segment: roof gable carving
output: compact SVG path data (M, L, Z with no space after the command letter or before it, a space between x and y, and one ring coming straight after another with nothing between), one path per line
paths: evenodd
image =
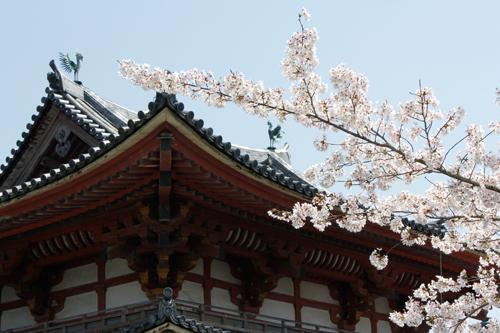
M28 141L24 146L16 155L16 159L12 161L9 172L4 175L0 188L4 189L24 182L56 168L83 153L87 152L90 147L97 144L97 140L84 131L64 116L54 105L48 106L49 110L44 115L39 124L32 130Z
M0 166L0 189L5 189L22 183L58 167L73 158L87 152L90 147L94 147L111 135L118 133L118 128L126 124L128 120L138 118L135 113L96 95L93 91L70 80L60 73L52 60L50 64L53 71L46 75L50 85L46 89L46 96L42 97L42 105L38 106L31 122L26 125L28 131L22 133L22 139L17 141L17 147L11 150L11 155L5 159L6 163Z

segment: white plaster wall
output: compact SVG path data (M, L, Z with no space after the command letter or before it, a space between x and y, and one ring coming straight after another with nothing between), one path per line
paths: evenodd
M127 283L107 288L106 293L106 308L108 309L121 306L137 303L145 302L149 300L146 295L142 290L140 284L136 281Z
M389 314L391 311L387 298L383 297L379 297L374 300L374 303L376 312L380 313Z
M371 333L371 326L370 319L365 317L361 317L355 327L355 331L361 333Z
M241 284L240 280L239 280L232 276L231 272L230 271L230 267L227 263L220 260L214 259L211 264L211 277L224 281L233 283L237 284Z
M197 262L195 267L188 272L195 273L201 275L203 275L204 266L203 259L200 258Z
M271 291L279 293L293 296L294 294L293 280L291 278L285 277L279 279L277 285L277 286Z
M94 262L86 265L80 266L65 270L62 281L57 285L52 288L52 291L55 291L86 284L96 282L97 280L97 266Z
M180 290L177 298L183 300L185 300L202 304L204 303L204 299L203 288L202 284L194 282L188 281L184 281L181 290Z
M285 319L295 321L295 315L294 308L293 304L274 300L268 299L264 299L262 306L260 309L259 313L263 315L275 317L282 319ZM265 318L262 319L266 320Z
M35 324L35 322L27 306L19 308L3 311L0 318L0 330L5 330L20 327L27 326Z
M301 321L305 323L313 324L330 327L336 327L336 325L331 322L329 313L327 310L308 307L304 306L301 310Z
M74 316L89 313L94 312L98 310L98 301L96 292L88 292L85 293L67 297L65 300L63 309L55 315L55 319L60 319Z
M325 285L310 282L306 281L301 281L300 284L301 297L307 299L325 302L333 304L339 304L338 301L333 299L330 295L329 288Z
M3 303L13 301L21 299L17 296L14 288L9 286L3 286L1 291L0 302Z
M230 295L229 291L224 289L218 288L212 288L211 293L211 297L212 305L215 306L222 307L228 309L234 310L238 310L237 306L231 302Z
M127 260L122 258L113 258L115 259L108 260L106 261L105 268L105 278L107 279L120 276L126 275L134 272L128 267Z
M380 319L377 323L377 333L391 333L392 331L390 325L391 324L387 321L380 321Z

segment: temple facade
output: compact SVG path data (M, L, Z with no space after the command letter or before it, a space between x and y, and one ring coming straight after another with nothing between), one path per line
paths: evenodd
M177 304L177 311L208 325L235 332L369 332L374 333L427 331L425 327L412 330L398 328L388 321L388 312L402 308L411 290L441 271L444 275L455 274L464 268L474 270L475 256L467 252L443 257L429 246L411 247L398 246L392 250L390 264L384 271L376 271L367 259L373 248L389 249L399 242L397 234L372 224L361 233L353 234L334 226L321 233L308 226L300 230L268 217L267 212L270 208L289 209L296 201L309 201L318 191L292 168L289 153L286 149L267 150L237 146L225 141L171 95L159 93L146 111L133 112L101 97L88 88L63 76L52 62L48 88L40 106L1 169L0 184L0 330L15 332L84 332L125 330L144 321L155 309L165 287L170 287ZM406 222L417 233L443 234L442 228Z

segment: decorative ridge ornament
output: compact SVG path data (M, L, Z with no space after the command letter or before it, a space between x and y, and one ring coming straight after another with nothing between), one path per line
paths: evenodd
M62 77L60 72L56 65L54 60L49 61L49 65L53 72L51 72L47 73L47 80L49 81L49 85L53 90L58 91L62 91L63 89L62 81Z
M274 150L276 149L275 146L274 146L277 140L282 138L282 133L283 133L280 125L278 125L274 128L272 128L272 123L268 121L267 123L268 127L268 131L269 139L270 144L268 148L270 150Z
M178 112L182 112L184 109L184 104L177 101L176 94L160 93L156 93L156 96L154 102L149 102L148 107L149 111L155 114L159 112L164 108L167 107L174 111Z
M176 310L175 301L173 297L173 289L169 287L165 287L163 291L163 296L159 303L158 312L158 319L163 320L177 314Z
M78 81L78 76L81 66L81 62L83 61L83 57L81 53L75 53L76 61L75 63L70 57L69 54L64 54L60 52L59 54L59 58L61 66L66 72L71 73L73 72L74 76L74 79L75 83L81 84L81 81Z
M149 316L143 321L131 326L116 329L112 332L121 333L131 333L154 332L177 332L177 330L164 330L171 323L182 329L184 329L190 332L201 333L230 333L230 331L223 330L203 323L193 319L190 319L183 315L178 313L175 306L174 295L173 289L167 286L163 291L163 296L159 302L157 314Z

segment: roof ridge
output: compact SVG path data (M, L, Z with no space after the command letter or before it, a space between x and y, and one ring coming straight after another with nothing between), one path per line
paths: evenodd
M296 175L299 180L290 177L285 175L280 170L269 169L269 166L261 164L256 160L252 160L248 154L241 154L240 148L233 148L230 142L224 142L222 136L218 135L214 135L212 128L205 128L203 119L195 119L193 111L186 111L172 108L176 115L189 125L203 138L208 141L219 150L248 169L272 181L308 197L314 196L319 191L314 187ZM175 95L163 93L157 93L155 103L150 103L150 107L158 108L164 106L174 106L177 101Z
M163 93L164 94L157 94L154 102L150 102L148 106L150 112L139 111L138 116L139 120L134 120L130 119L125 126L118 128L118 135L110 134L103 138L98 147L91 147L88 153L82 154L78 157L39 177L27 181L0 192L0 202L4 202L33 190L53 181L57 180L89 163L111 149L134 132L146 122L159 112L166 108L172 111L195 130L198 134L208 140L211 144L231 158L237 161L248 169L261 175L281 185L310 197L311 197L318 191L315 187L307 183L298 181L285 175L280 171L261 164L256 160L251 160L248 154L241 155L240 149L231 148L231 142L223 142L222 136L213 134L212 128L203 128L204 122L200 119L195 119L192 111L184 111L184 104L178 102L175 95ZM94 135L103 135L98 132ZM54 171L59 168L58 172Z
M41 102L44 104L37 106L36 113L31 116L32 122L26 124L27 132L23 132L21 135L21 139L16 142L17 148L11 148L11 156L7 156L5 159L5 164L0 164L0 184L2 184L10 173L12 168L17 160L19 159L39 125L41 120L45 114L49 112L50 108L48 107L49 103L53 104L65 115L73 122L97 140L101 141L112 135L105 128L86 115L67 99L62 95L54 91L49 86L45 89L47 96L42 97Z
M45 88L46 95L41 98L41 105L37 106L36 111L31 118L32 122L27 123L26 127L28 131L21 134L21 139L16 142L16 147L10 150L11 155L5 157L5 163L0 165L0 186L4 183L7 178L12 172L14 166L18 162L40 124L41 119L49 112L53 104L56 107L74 123L99 142L105 140L112 134L116 134L120 126L108 119L111 116L117 117L111 110L106 116L102 110L91 110L97 106L85 105L89 102L84 99L86 95L94 99L100 109L106 109L106 106L97 100L93 95L104 102L126 111L129 116L133 114L136 119L137 115L131 111L113 102L98 96L96 93L80 84L75 83L63 75L56 66L54 60L51 60L49 65L53 71L46 74L49 86ZM120 118L120 124L124 125L128 122Z
M110 134L100 142L98 147L91 147L87 153L82 154L57 168L53 169L37 178L34 178L23 183L4 190L0 192L0 203L16 198L36 189L60 179L73 172L82 168L106 153L125 140L161 111L167 108L188 125L201 137L213 145L217 149L249 170L287 188L311 198L320 190L295 174L295 179L286 175L281 171L275 169L271 166L260 163L256 160L251 160L248 154L241 154L240 148L233 148L230 142L224 142L222 136L213 134L213 128L205 128L203 119L195 119L193 111L184 111L184 104L177 101L175 94L157 93L154 101L148 104L149 112L138 111L138 120L129 119L126 126L118 127L118 135ZM407 219L403 219L404 224L416 230L437 235L442 235L442 227L437 225L431 228Z
M53 169L37 178L34 178L23 183L4 190L0 192L0 203L4 202L27 193L48 184L60 179L73 172L80 169L109 151L123 141L153 117L158 112L151 112L145 113L141 111L138 114L139 120L129 120L126 126L119 128L119 135L110 134L95 147L91 147L87 153L81 154L76 158L72 159L67 163L62 164L57 168Z
M84 97L88 96L90 100L84 100L90 104L95 104L100 107L95 109L100 112L102 111L108 113L108 115L104 115L107 119L109 117L114 118L124 124L130 119L136 119L138 114L134 111L106 98L101 96L91 89L85 86L84 87ZM107 109L106 104L108 104L107 107L112 106L115 111L119 112L118 114L111 112ZM126 114L125 116L123 113L124 111ZM104 110L98 110L102 108Z

